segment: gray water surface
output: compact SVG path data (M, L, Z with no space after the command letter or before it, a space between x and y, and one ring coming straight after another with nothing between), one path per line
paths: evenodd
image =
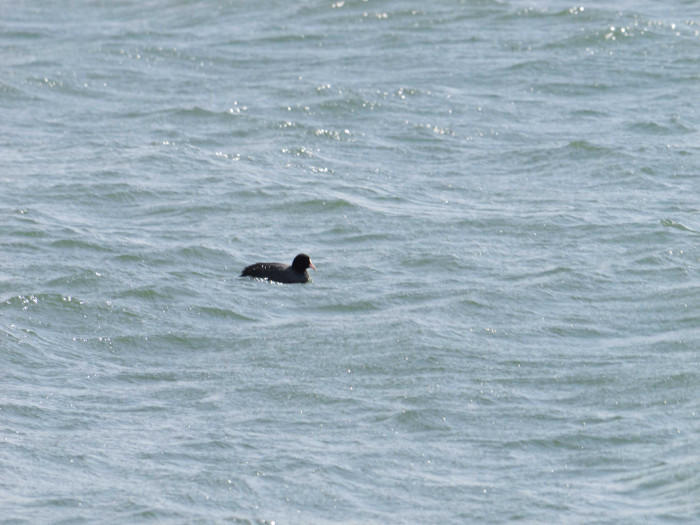
M346 1L153 2L20 2L0 8L0 511L1 523L675 523L700 521L700 111L700 5L685 1L570 4L558 1ZM281 285L237 277L244 266L257 261L290 261L303 250L318 267L309 285Z

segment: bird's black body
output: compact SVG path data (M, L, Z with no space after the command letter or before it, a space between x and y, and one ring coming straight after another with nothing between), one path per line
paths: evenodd
M309 281L308 267L315 268L308 255L304 254L298 254L290 266L282 263L266 262L261 262L250 265L243 269L241 276L246 276L265 279L272 281L283 283L305 283Z

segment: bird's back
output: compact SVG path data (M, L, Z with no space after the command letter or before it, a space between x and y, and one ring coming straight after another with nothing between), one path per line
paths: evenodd
M243 269L241 276L246 276L256 278L266 279L282 283L306 283L309 279L308 272L297 272L289 265L278 263L261 262L250 265Z
M268 278L273 275L288 268L288 265L280 263L259 262L248 266L243 269L241 276L246 276L262 278Z

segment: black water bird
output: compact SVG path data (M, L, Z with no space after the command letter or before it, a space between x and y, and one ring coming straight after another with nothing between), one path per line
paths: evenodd
M259 262L245 267L241 273L241 277L246 276L265 279L272 281L283 283L306 283L310 279L307 268L311 267L312 269L317 270L308 255L301 253L296 256L290 266L282 263L266 262Z

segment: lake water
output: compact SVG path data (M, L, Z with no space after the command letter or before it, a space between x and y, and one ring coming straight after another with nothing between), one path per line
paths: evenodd
M681 0L575 4L559 1L355 0L78 2L4 2L0 16L0 523L666 523L700 521L700 3ZM308 252L318 269L307 285L282 285L238 277L243 266L258 261L290 262L298 252Z

